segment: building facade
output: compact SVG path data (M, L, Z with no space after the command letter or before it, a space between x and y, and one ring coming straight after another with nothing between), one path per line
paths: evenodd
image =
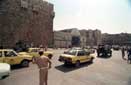
M59 47L62 48L66 48L76 46L80 46L80 42L81 38L80 40L80 34L79 30L75 29L77 28L73 28L71 29L56 31L54 33L54 47L59 48Z
M53 20L55 15L54 14L54 9L53 4L47 2L42 0L0 0L0 46L11 48L18 42L20 41L25 42L32 45L37 46L41 44L45 46L53 44Z
M75 28L73 28L71 29L61 30L54 33L54 46L61 47L61 45L64 47L69 47L69 46L73 47L76 46L83 47L88 46L92 46L101 44L102 41L101 38L102 40L101 35L101 31L99 30L79 30ZM66 44L67 41L66 40L64 37L66 37L69 36L68 40L69 44ZM63 45L61 44L63 41ZM59 41L58 39L59 37Z
M71 42L72 36L71 34L67 32L66 34L66 32L54 31L54 47L56 48L60 48L58 47L63 48L67 48L71 46Z
M97 29L96 30L92 30L90 29L88 30L80 30L81 36L84 36L85 37L84 41L85 42L81 41L86 44L83 45L88 46L92 46L101 44L102 40L102 36L101 31Z
M102 34L102 42L103 44L114 45L123 45L121 46L126 45L131 45L131 34L126 33L114 34L110 34L104 33L106 34Z

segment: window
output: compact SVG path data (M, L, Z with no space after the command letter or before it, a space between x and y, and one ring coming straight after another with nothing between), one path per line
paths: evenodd
M33 9L31 10L35 11L39 11L38 10L39 7L37 5L33 5Z
M25 0L21 0L21 6L22 8L26 8L27 10L28 6L28 2Z
M86 55L90 55L90 52L85 52Z
M5 57L9 57L18 56L12 51L6 51L4 52L5 56Z
M55 13L54 10L51 14L51 18L54 18L55 17Z
M0 57L2 57L2 50L0 53Z
M85 55L85 51L78 51L78 56L84 56Z
M40 7L37 5L33 5L32 10L34 13L38 14Z
M3 8L4 4L4 0L0 0L0 15L2 15L6 13L7 11L7 10Z

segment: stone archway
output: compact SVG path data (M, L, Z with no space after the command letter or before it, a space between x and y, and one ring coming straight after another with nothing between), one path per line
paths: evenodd
M81 37L79 30L78 31L76 28L72 29L71 33L72 37L72 38L71 42L73 47L76 46L80 46L80 35Z

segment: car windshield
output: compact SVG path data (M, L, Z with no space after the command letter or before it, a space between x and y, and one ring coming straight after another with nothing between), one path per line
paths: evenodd
M13 51L15 55L17 55L19 54L15 51Z
M70 50L66 52L63 53L71 55L76 55L76 52L78 51L74 50Z
M13 56L17 56L17 53L14 51L4 51L4 53L6 57Z

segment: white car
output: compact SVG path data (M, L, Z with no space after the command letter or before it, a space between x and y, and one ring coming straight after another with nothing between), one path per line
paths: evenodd
M11 69L9 64L5 63L0 63L0 79L2 79L8 76L9 76Z

